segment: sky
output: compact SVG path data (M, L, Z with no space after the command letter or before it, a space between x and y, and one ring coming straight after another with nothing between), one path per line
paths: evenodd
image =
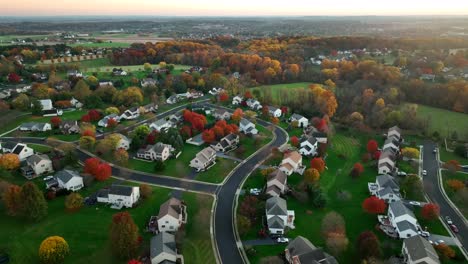
M335 0L331 1L321 0L39 0L0 0L0 16L53 16L76 15L145 15L156 16L160 15L169 16L291 16L301 16L305 15L316 16L335 16L382 15L386 16L399 15L468 15L468 0L392 0L388 1L374 0Z

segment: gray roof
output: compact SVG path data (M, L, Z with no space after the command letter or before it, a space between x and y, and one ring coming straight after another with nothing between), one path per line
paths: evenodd
M154 125L160 127L158 126L163 126L165 124L169 122L170 121L168 121L164 119L158 119L160 120L155 120L157 121L153 122Z
M165 232L162 232L151 238L150 247L150 253L151 259L155 258L156 257L163 252L170 255L176 255L176 247L175 236L169 233Z
M248 126L250 124L254 124L248 120L244 118L242 118L240 122L240 124L244 126Z
M268 110L271 112L274 112L278 110L280 108L278 108L274 106L268 106Z
M278 169L276 169L276 170L268 175L268 181L277 180L283 184L286 184L287 175L282 171Z
M50 161L49 157L47 155L43 154L35 154L27 158L27 162L29 163L36 164L44 160L46 160Z
M395 161L395 157L393 153L393 152L386 150L384 150L381 154L379 158L379 159L390 158L390 160Z
M276 215L267 220L268 227L271 228L280 229L284 229L284 221L278 216Z
M317 139L313 136L309 136L303 135L305 136L301 137L300 142L302 143L306 141L307 141L313 145L317 142Z
M309 240L301 236L299 236L292 240L285 249L289 252L290 256L297 256L299 259L301 264L333 264L338 263L334 257L329 255L320 248L315 247Z
M412 223L405 220L405 221L398 222L397 225L397 226L400 231L407 230L414 230L412 231L417 232L417 227L412 224Z
M415 218L415 217L412 211L407 208L403 203L402 201L396 201L391 203L390 202L389 209L391 209L395 217L401 216L407 214Z
M119 185L115 185L115 184L111 186L109 190L109 194L125 196L131 196L131 195L133 191L133 187L131 186Z
M64 170L57 172L56 175L55 174L56 178L61 180L63 183L67 183L69 181L74 177L81 177L78 172L69 170Z
M409 257L412 261L416 261L427 257L431 258L436 263L440 263L438 256L434 248L433 247L427 240L420 236L412 236L414 237L406 238L403 243L408 252Z
M389 187L385 187L385 188L378 191L378 195L382 197L383 196L384 196L388 194L393 194L397 196L401 195L399 193L394 191L393 189Z
M13 149L17 144L16 142L8 141L4 142L1 143L2 148L13 150Z
M384 143L384 145L392 143L397 147L399 146L399 142L393 137L390 137L386 139Z
M389 187L394 190L399 189L399 185L397 184L392 176L388 175L379 175L378 177L377 175L376 181L382 189L383 188Z
M270 197L266 202L266 211L268 215L287 215L287 205L285 200L279 197Z
M171 198L160 206L159 215L158 213L158 218L161 218L167 215L170 215L177 219L178 219L181 212L181 205L182 205L181 201L176 198Z
M392 126L394 127L390 127L388 130L388 132L394 131L401 135L401 129L397 126Z
M298 114L293 114L291 117L292 119L299 120L306 117L303 116Z

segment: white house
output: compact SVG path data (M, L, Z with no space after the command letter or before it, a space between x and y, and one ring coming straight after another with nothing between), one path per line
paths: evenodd
M378 173L381 174L387 174L393 172L395 168L396 158L391 150L387 149L382 152L379 158L378 165Z
M401 136L401 130L398 126L394 126L390 128L389 127L387 134L387 138L394 137L399 141L400 141L402 137Z
M73 97L70 101L70 104L74 107L78 109L83 107L83 104L76 99L74 98Z
M402 201L396 201L389 204L388 212L387 215L391 225L393 226L395 230L398 234L400 238L407 238L418 235L418 233L421 229L413 212L404 205Z
M414 236L409 238L404 239L402 249L403 263L408 264L439 264L441 263L439 259L438 255L434 248L428 241L428 240L420 236Z
M210 146L215 150L219 152L227 152L237 148L237 147L239 143L239 136L236 134L230 133L230 134L222 138L219 142L215 143L214 143Z
M224 91L224 90L223 88L219 88L213 87L209 92L209 94L213 95L217 95Z
M113 86L113 82L109 80L103 80L99 81L99 86Z
M130 147L131 141L132 140L127 137L119 133L114 134L117 135L119 138L119 140L116 145L116 149L121 149L128 150Z
M174 232L178 230L181 225L187 223L187 214L186 205L179 200L175 198L171 198L160 206L159 214L157 218L158 226L158 230L161 232Z
M4 141L6 142L0 142L0 148L3 154L4 153L12 153L14 149L18 143L9 141Z
M198 171L203 171L208 169L215 164L216 164L216 152L213 148L209 147L206 147L206 148L199 152L194 159L192 159L189 166L196 169Z
M138 118L140 116L140 112L139 107L132 107L132 108L125 110L120 117L122 119L128 120L132 120Z
M53 172L52 162L47 155L41 154L34 154L26 159L26 162L27 166L21 169L24 176L28 178L28 179L36 177L44 174Z
M80 132L80 128L77 121L75 120L64 120L60 123L59 128L63 134L76 134Z
M47 123L29 122L28 123L24 123L19 126L19 130L22 131L43 132L52 130L51 124Z
M268 110L270 115L274 117L277 117L278 118L282 116L282 112L281 109L277 108L273 106L268 106Z
M137 158L149 160L154 161L160 161L164 162L166 160L170 157L171 153L174 149L171 145L165 144L159 142L154 145L148 145L144 148L139 149L137 152Z
M313 156L317 155L318 143L317 139L315 137L311 136L303 136L300 140L300 147L299 151L301 155L308 156Z
M395 137L388 137L385 141L382 150L384 151L388 149L390 149L395 153L399 153L399 141L397 141Z
M100 120L99 119L98 126L102 127L106 127L108 126L108 122L110 119L114 119L115 121L120 122L120 116L116 114L112 114L105 116L105 117Z
M166 232L162 232L151 238L150 246L150 254L151 264L161 264L159 263L166 264L179 263L183 264L184 262L182 256L178 254L176 243L174 235Z
M154 103L149 103L151 104L148 104L142 107L145 109L145 113L147 113L151 112L155 113L158 108L158 105Z
M172 127L172 123L169 121L165 119L159 119L152 123L151 123L149 127L154 130L159 131L163 131L167 129Z
M294 172L298 172L296 173L302 174L305 168L303 167L302 162L302 156L296 151L292 151L285 154L279 168L282 171L287 175L289 176Z
M269 198L266 202L266 218L268 227L270 234L275 235L283 235L286 227L294 229L294 222L295 216L294 211L287 210L287 205L285 200L277 196Z
M152 78L146 78L141 80L141 85L144 89L144 87L155 86L157 85L158 81Z
M12 153L18 155L20 161L24 161L29 157L35 154L33 149L28 147L26 144L20 143L16 143L11 144L7 143L3 143L2 146L4 154L5 153ZM10 150L5 148L10 148L12 144L16 144L15 145L11 151L8 151Z
M68 189L66 190L73 191L77 191L84 187L83 179L84 178L80 176L78 172L70 170L63 170L56 173L55 178L57 179L58 185L61 188Z
M290 122L297 121L298 123L298 127L300 127L304 128L308 126L308 119L301 115L295 114L293 114L289 119Z
M132 186L118 185L114 184L108 189L103 189L98 192L97 199L98 202L110 204L129 208L133 207L135 203L137 203L140 197L140 188Z
M171 95L170 97L166 99L166 103L169 104L174 104L178 102L179 100L178 96L176 95Z
M283 172L282 171L278 169L268 175L268 179L265 193L271 196L279 196L284 193L287 187L287 175Z
M213 114L214 117L219 120L229 120L231 117L231 113L228 111L224 109L216 109Z
M43 100L39 100L40 104L41 104L42 108L43 111L50 110L54 109L53 108L53 104L51 99L45 99Z
M258 134L258 130L257 130L255 125L254 123L249 121L248 119L242 118L240 122L239 131L243 133L248 135L249 134L254 135Z
M401 196L399 190L399 186L393 177L387 174L383 175L376 176L376 183L372 182L368 183L368 187L370 194L378 197L383 200L387 203L391 203L395 201L401 200Z
M240 105L242 103L243 99L243 97L239 95L237 95L233 98L232 103L234 105Z
M251 98L249 98L246 102L247 106L253 110L258 110L262 109L262 106L259 101Z

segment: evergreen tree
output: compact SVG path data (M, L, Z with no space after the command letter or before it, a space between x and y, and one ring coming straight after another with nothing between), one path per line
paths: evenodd
M21 199L22 203L21 210L21 215L26 218L33 221L38 221L44 218L47 214L48 207L44 196L35 184L31 182L27 182L22 186L20 194Z

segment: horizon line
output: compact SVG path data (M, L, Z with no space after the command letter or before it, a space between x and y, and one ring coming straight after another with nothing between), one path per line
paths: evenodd
M173 17L177 18L182 17L193 17L197 18L212 17L467 17L468 14L390 14L386 15L382 14L375 15L369 14L363 14L335 15L282 15L274 14L270 15L266 14L260 15L138 15L132 14L124 15L120 14L116 15L108 14L78 15L67 14L63 15L4 15L0 14L0 20L3 18L16 18L39 17L52 17L94 17L98 16L105 17L164 17Z

